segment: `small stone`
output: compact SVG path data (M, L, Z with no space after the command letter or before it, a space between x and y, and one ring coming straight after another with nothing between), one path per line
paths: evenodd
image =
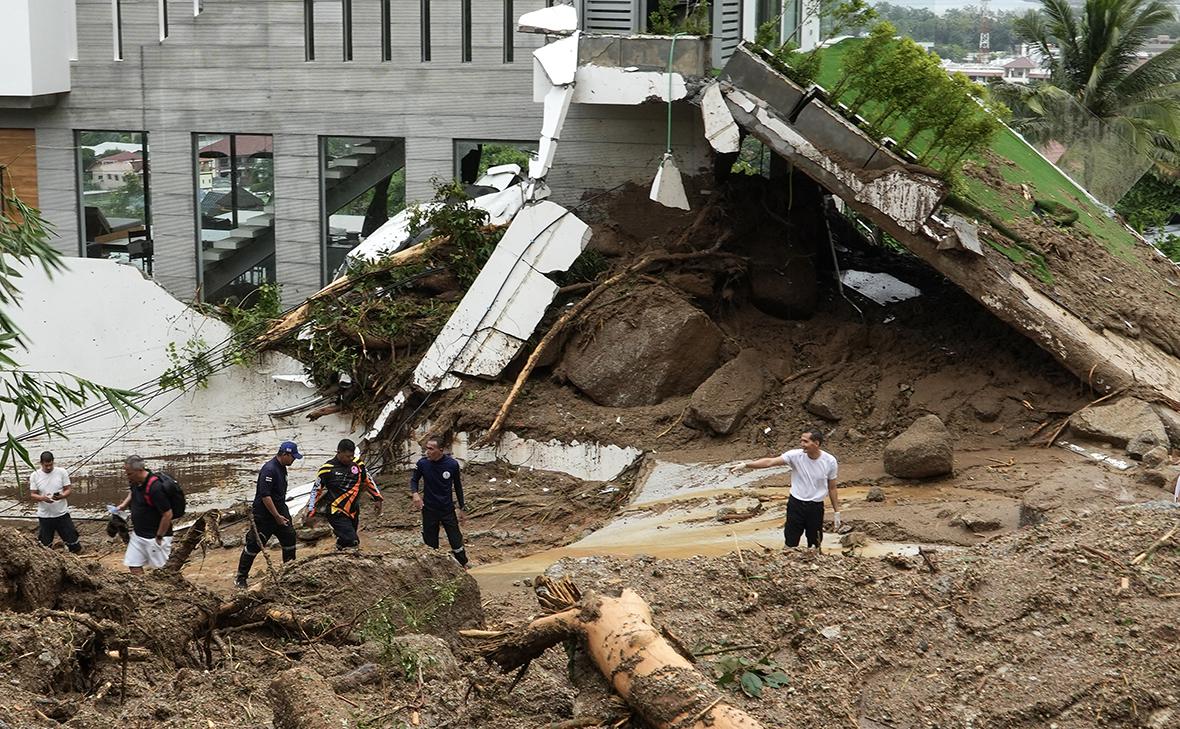
M1162 447L1161 443L1167 441L1162 441L1158 434L1150 431L1143 431L1130 440L1126 448L1126 452L1133 459L1142 461L1146 453L1157 448Z
M841 634L841 629L837 626L828 626L819 631L822 636L828 639L833 640L839 638Z
M1001 528L1001 523L997 519L989 517L985 517L969 512L964 512L955 517L951 522L951 526L961 526L975 533L982 532L993 531Z
M851 532L842 536L840 542L842 546L850 548L861 547L865 546L868 541L866 536L860 532Z
M1142 461L1146 466L1153 467L1161 465L1167 461L1169 456L1168 450L1163 446L1156 446L1143 454Z
M884 491L880 486L872 486L868 491L865 498L866 502L884 502L886 498Z
M982 422L992 422L996 421L1001 413L1003 403L1001 400L992 398L979 398L971 401L971 407L974 414L977 419Z
M846 437L850 442L857 443L864 441L866 436L861 432L854 428L849 428L846 434Z

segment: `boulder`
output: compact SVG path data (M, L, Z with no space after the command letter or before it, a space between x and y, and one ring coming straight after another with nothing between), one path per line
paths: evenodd
M778 318L792 320L810 318L815 312L818 300L817 276L812 256L806 251L789 246L778 259L756 259L751 262L749 270L752 303L762 312Z
M865 498L866 502L884 502L886 498L884 491L880 486L872 486L868 491Z
M684 417L685 425L723 435L733 432L741 423L750 409L762 399L766 392L767 380L760 362L761 358L756 350L744 349L732 360L719 368L695 390Z
M1180 448L1180 414L1170 408L1157 404L1153 406L1153 410L1160 419L1163 425L1171 446L1175 448Z
M916 420L910 427L887 444L884 451L884 467L887 473L900 478L925 478L950 474L953 470L953 450L950 434L936 415L926 415Z
M592 307L583 314L584 327L569 340L557 372L595 403L612 407L627 407L658 404L669 397L691 393L717 369L724 335L706 314L665 288L651 287L624 299Z
M1162 421L1150 404L1135 398L1125 397L1109 405L1105 404L1086 408L1072 415L1069 422L1071 430L1078 435L1110 443L1119 447L1124 447L1145 432L1155 437L1155 444L1167 443L1167 434Z
M1165 463L1169 457L1169 453L1166 447L1161 446L1157 446L1144 453L1141 459L1146 467L1156 467Z
M970 404L974 416L980 421L989 423L997 420L1002 411L1003 403L1001 399L994 397L984 397L980 396L973 399Z
M804 405L805 410L827 421L836 422L842 419L847 411L847 400L844 393L834 383L828 382L823 384L815 391Z
M1145 454L1168 443L1166 435L1162 441L1159 438L1159 434L1148 431L1144 431L1131 439L1126 448L1127 453L1133 460L1143 460Z

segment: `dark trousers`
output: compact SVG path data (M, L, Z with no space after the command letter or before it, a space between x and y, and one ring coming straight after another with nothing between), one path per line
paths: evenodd
M453 556L460 564L464 566L469 562L463 544L463 539L456 514L453 509L449 511L436 511L425 506L422 511L422 534L424 543L434 549L439 548L439 526L441 525L445 531Z
M329 514L328 522L332 528L336 537L336 549L342 549L358 547L360 543L357 531L359 524L359 515L352 517L340 512Z
M38 535L39 542L46 547L51 546L55 535L59 535L71 553L81 553L81 546L76 528L69 513L56 517L38 519L39 526Z
M787 547L798 547L802 534L806 534L808 547L819 548L821 544L824 512L824 505L822 501L818 502L802 501L792 496L788 499L786 520L784 526L785 543Z
M296 553L296 534L288 516L288 524L284 526L279 525L267 511L265 514L253 513L254 524L247 531L244 546L239 560L238 575L243 578L248 575L255 559L269 541L272 536L277 536L282 549L283 563L295 559Z

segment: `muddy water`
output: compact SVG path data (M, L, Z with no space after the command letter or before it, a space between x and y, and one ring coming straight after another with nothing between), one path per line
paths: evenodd
M783 544L782 528L788 489L782 481L786 468L731 474L728 464L683 464L656 461L637 486L630 506L604 527L570 545L543 551L520 559L472 568L472 573L485 591L500 592L511 588L513 582L542 573L549 566L562 558L647 555L662 558L678 559L696 556L718 556L739 549L780 549ZM716 520L719 509L738 498L757 496L766 508L761 513L742 522L723 523ZM916 555L920 545L888 542L872 542L853 551L859 555L869 557L891 554ZM822 546L824 552L843 553L847 550L839 544L839 535L826 533ZM865 488L840 489L844 500L863 500Z

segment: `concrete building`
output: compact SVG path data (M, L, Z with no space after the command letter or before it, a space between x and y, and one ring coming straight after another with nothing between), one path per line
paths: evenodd
M138 263L176 296L221 300L266 279L280 283L287 302L298 301L320 288L329 275L327 248L330 215L365 213L366 192L393 176L409 201L429 199L432 179L460 172L470 181L479 170L481 145L535 150L542 106L532 103L534 51L545 36L516 32L516 18L553 2L542 0L254 0L0 0L0 68L0 174L54 225L57 248L68 254L124 258ZM574 205L586 194L650 179L663 151L664 113L652 108L576 106L565 128L561 162L548 180L555 200ZM718 0L713 5L712 66L719 67L744 36L749 38L774 5L756 0ZM585 32L626 34L643 32L656 0L578 0L579 17ZM106 178L96 187L88 177L95 148L142 147L142 190ZM686 104L676 104L673 142L685 152L685 170L693 173L705 164L699 115ZM818 22L795 0L782 22L786 33L818 38ZM143 236L134 251L113 220ZM646 58L654 70L667 62Z
M960 63L944 60L943 65L949 73L962 73L973 81L986 84L991 81L1005 81L1010 83L1027 84L1033 81L1049 79L1050 75L1049 71L1027 56L1021 56L1014 58L999 58L987 63Z

